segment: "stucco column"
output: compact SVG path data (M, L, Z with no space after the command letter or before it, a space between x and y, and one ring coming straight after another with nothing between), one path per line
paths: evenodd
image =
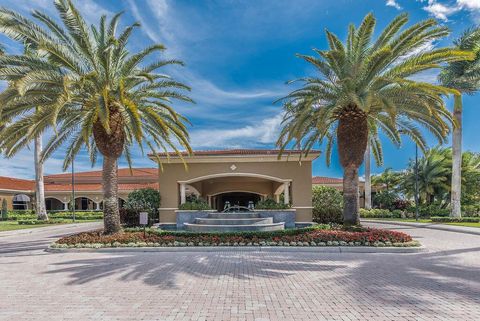
M207 203L208 203L210 207L212 207L212 203L211 202L212 198L211 195L207 195Z
M100 211L100 202L95 202L97 212L98 211Z
M284 185L284 204L289 204L290 202L290 198L289 187L290 183L289 182L285 182Z
M63 202L64 206L64 210L67 211L69 210L68 206L69 202Z
M180 204L182 204L186 203L186 185L185 183L181 183L180 186Z

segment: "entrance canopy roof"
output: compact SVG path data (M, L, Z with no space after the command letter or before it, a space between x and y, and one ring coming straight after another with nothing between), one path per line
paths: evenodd
M300 150L284 150L279 158L280 150L276 149L232 149L230 150L212 150L194 151L192 155L190 155L185 151L181 151L181 158L176 152L168 152L158 153L156 157L153 153L148 155L150 159L157 161L157 157L163 162L175 163L182 162L182 158L188 163L206 163L229 162L233 160L238 161L242 161L242 160L250 162L253 160L257 162L265 161L269 162L278 160L279 161L311 161L319 157L321 151L313 150L307 154Z

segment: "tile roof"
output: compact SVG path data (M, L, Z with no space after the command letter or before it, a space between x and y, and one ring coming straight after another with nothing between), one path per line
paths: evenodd
M339 178L325 177L319 176L315 176L313 177L312 178L312 184L341 184L343 183L343 179Z
M158 189L159 185L158 183L127 183L129 184L118 183L118 191L132 191L137 189L146 188L151 188ZM72 184L63 184L49 183L51 184L45 183L45 191L51 192L58 191L66 191L70 192L72 189ZM102 192L102 183L96 183L98 184L92 183L94 184L75 184L75 191L89 191L96 192L94 191Z
M221 156L244 155L278 155L279 151L278 149L230 149L228 150L205 150L193 151L193 156ZM285 150L282 155L299 155L305 152L301 150ZM169 156L174 157L178 155L174 152L162 152L157 154L158 156L163 157ZM308 154L318 154L321 152L317 150L311 150ZM188 156L188 153L186 151L182 151L182 156Z
M118 177L158 177L158 168L132 168L132 171L128 168L119 168L118 171ZM96 177L101 178L102 174L102 170L95 170L97 171L76 172L74 177ZM45 178L47 180L57 178L67 178L71 177L71 173L62 173L58 174L46 175Z
M0 189L5 190L29 191L31 191L35 189L35 184L33 180L17 179L18 178L4 177L0 176Z

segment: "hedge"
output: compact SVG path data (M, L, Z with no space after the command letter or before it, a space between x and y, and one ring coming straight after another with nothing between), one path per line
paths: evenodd
M431 217L431 221L434 222L438 222L447 223L451 222L452 223L460 223L464 222L473 223L480 223L480 217Z
M359 210L360 217L365 218L401 218L402 216L402 211L400 210L395 210L391 211L387 209L373 209L367 210L363 208Z

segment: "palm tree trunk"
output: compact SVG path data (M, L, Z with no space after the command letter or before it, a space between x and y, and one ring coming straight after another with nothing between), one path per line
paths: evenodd
M351 165L344 168L343 185L343 193L344 207L343 211L344 221L344 225L357 225L360 223L359 218L359 201L358 194L359 196L358 179L358 167Z
M365 192L364 190L365 196L365 209L367 209L368 210L372 208L371 187L371 173L370 152L371 154L370 146L370 142L368 142L367 145L367 149L366 149L364 162L365 166Z
M454 100L454 117L457 123L453 130L452 145L452 180L451 185L451 217L461 217L461 179L462 157L462 95L455 95Z
M35 173L36 195L35 193L36 203L36 209L37 219L42 220L48 220L48 216L46 210L45 202L44 183L43 162L41 161L42 145L42 135L36 135L34 142L34 153Z
M104 156L103 161L103 171L102 175L103 181L102 183L103 187L104 221L104 234L112 234L121 231L121 228L119 216L117 174L117 157L112 157Z

